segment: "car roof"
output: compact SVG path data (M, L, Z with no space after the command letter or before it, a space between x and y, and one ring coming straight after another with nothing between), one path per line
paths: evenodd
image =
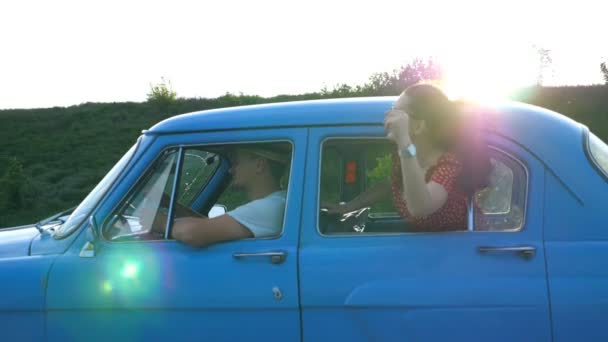
M352 98L300 101L214 109L184 114L166 119L144 132L148 135L158 135L178 133L266 128L327 126L336 125L382 125L385 113L398 97L366 97L364 98ZM512 101L505 101L488 104L477 104L471 107L491 119L493 131L526 147L545 162L553 163L554 167L563 167L565 153L584 153L582 139L583 125L561 114L539 107Z
M169 118L157 124L150 129L149 133L159 133L195 131L207 131L237 129L306 126L372 124L377 124L382 122L384 112L389 108L396 98L392 97L371 97L369 98L355 98L300 101L266 104L224 108L208 110L184 114Z
M398 97L366 97L360 98L332 99L289 102L213 109L174 116L158 123L144 133L150 135L195 132L283 127L306 127L340 125L382 125L385 113ZM558 113L539 107L511 101L488 104L475 105L476 110L492 118L493 129L502 135L527 145L526 141L534 146L542 140L559 136L560 140L574 137L579 140L582 125Z

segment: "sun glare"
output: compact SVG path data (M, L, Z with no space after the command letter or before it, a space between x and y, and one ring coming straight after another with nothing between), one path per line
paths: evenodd
M534 62L535 58L531 51L520 53L509 53L509 51L523 51L503 48L493 50L485 46L484 50L474 49L465 49L445 56L441 58L444 70L444 79L442 83L442 87L450 99L464 99L482 102L509 98L517 89L533 84L538 73L538 69Z
M131 279L132 279L136 278L139 270L139 268L136 264L132 263L126 263L123 267L121 274L124 278Z

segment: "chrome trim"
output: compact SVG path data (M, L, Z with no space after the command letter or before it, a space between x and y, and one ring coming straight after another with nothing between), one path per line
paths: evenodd
M536 247L532 246L512 246L508 247L488 246L478 246L478 252L483 254L490 253L516 253L520 255L525 258L530 258L536 255Z
M172 216L173 218L175 207L175 203L181 170L183 166L182 164L184 152L183 146L180 146L178 152L176 164L176 169L173 182L170 201L169 205L169 209L164 235L164 239L167 240L170 236L170 234L173 223Z
M237 252L233 253L233 258L238 259L246 258L251 257L268 257L271 259L271 263L275 264L279 264L284 262L287 256L287 252L281 250L277 251L254 252Z
M470 232L474 231L474 209L473 202L472 198L468 198L467 201L467 231L471 231Z

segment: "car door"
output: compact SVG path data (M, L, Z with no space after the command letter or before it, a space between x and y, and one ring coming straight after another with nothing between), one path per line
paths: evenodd
M304 340L393 340L434 341L457 340L482 341L549 341L551 337L544 250L542 241L544 169L540 163L516 144L504 138L488 137L493 149L493 164L497 170L493 188L477 195L482 205L472 217L469 231L430 233L395 232L395 218L386 215L386 231L382 232L382 219L374 219L372 232L359 225L347 233L342 232L334 234L319 229L319 210L320 184L331 184L319 178L328 172L322 165L324 146L334 139L344 139L344 144L367 138L381 139L384 135L382 126L361 126L357 127L322 127L311 129L309 140L308 184L305 188L300 255L301 303ZM349 168L349 161L343 160L346 172L338 172L347 184L349 171L375 173L384 158L380 158L374 171ZM366 153L362 143L354 148L361 154ZM510 198L505 204L500 200L506 192Z
M554 341L608 341L608 331L606 327L606 312L608 312L607 254L608 250L608 233L606 222L606 203L608 203L608 145L588 131L584 131L584 141L579 140L577 136L559 142L560 160L548 159L553 163L547 167L545 202L546 200L545 244L547 251L547 262L552 314Z
M184 146L221 144L260 141L288 141L292 146L291 170L282 235L274 238L241 240L222 243L203 248L193 248L176 241L166 239L152 240L110 241L102 237L96 238L94 256L82 254L83 246L92 239L85 226L78 240L69 251L57 259L49 277L47 308L48 337L53 340L80 340L91 337L101 340L245 340L254 339L296 341L300 339L300 321L297 266L297 252L306 140L305 129L283 129L228 132L162 135L122 180L95 215L95 221L107 226L108 219L128 196L133 186L153 163L173 148L181 152ZM161 166L151 184L170 178ZM208 185L218 183L213 179L217 173L210 173ZM169 158L163 165L176 162ZM209 194L197 196L199 200ZM149 193L156 191L151 187Z

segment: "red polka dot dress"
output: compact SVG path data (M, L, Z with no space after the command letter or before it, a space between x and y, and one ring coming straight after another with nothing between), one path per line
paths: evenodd
M413 217L408 210L407 204L402 195L402 181L400 160L397 154L393 153L392 186L392 194L393 204L398 213L407 221L411 223L413 231L437 231L460 230L466 229L467 225L467 204L466 195L458 189L457 180L462 168L461 162L457 159L453 153L446 153L440 157L436 164L427 170L425 177L426 183L433 181L443 186L448 193L448 197L444 206L434 213L424 217Z

